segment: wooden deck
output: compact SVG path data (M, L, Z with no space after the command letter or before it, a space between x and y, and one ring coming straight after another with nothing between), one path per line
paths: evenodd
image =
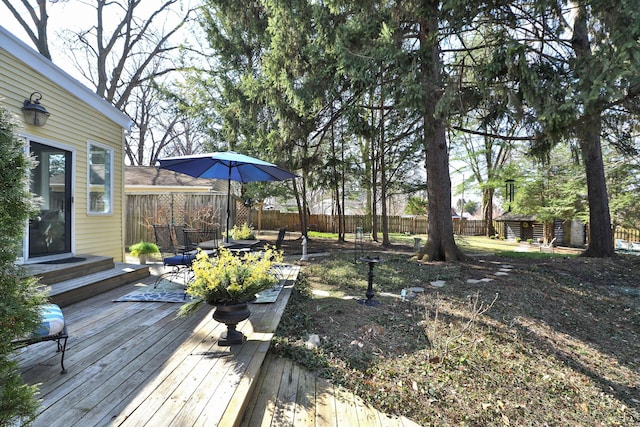
M180 304L151 302L111 302L136 288L134 284L128 284L63 308L70 336L65 359L67 374L60 374L60 357L51 341L20 349L16 354L26 383L40 385L41 409L33 426L218 426L295 425L337 426L416 425L405 419L388 417L377 413L354 397L286 361L275 359L263 364L274 332L289 298L292 286L286 286L274 304L251 304L251 318L238 326L249 339L242 346L220 347L215 343L225 327L212 319L212 308L204 304L193 317L181 318L175 317ZM152 284L154 275L143 280Z
M378 411L364 403L362 399L348 391L312 374L289 360L268 354L255 390L250 399L240 425L244 427L271 426L333 426L356 427L386 427L391 426L418 427L419 425L405 417L392 417Z

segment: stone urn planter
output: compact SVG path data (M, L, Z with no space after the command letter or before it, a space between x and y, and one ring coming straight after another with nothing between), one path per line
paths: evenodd
M249 318L250 312L248 302L238 302L240 303L218 304L212 304L216 306L213 316L214 320L224 324L227 326L227 331L221 335L218 341L218 345L225 346L240 344L244 342L245 337L242 332L237 330L237 324Z
M194 277L187 287L186 293L193 297L192 301L183 305L180 309L179 315L187 315L194 312L200 304L204 302L215 307L213 319L227 326L227 332L223 333L218 341L218 345L223 346L242 344L245 338L243 334L236 329L238 324L250 316L249 303L256 298L256 294L272 287L279 281L276 271L273 267L275 262L282 262L282 253L270 248L260 252L249 252L238 256L223 248L218 252L217 256L211 258L204 252L199 252L192 267Z

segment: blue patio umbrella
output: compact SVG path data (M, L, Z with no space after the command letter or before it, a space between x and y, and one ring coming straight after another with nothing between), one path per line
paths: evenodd
M298 176L269 162L231 151L194 155L171 157L158 160L160 168L174 171L198 178L224 179L228 180L227 206L226 213L226 241L229 242L230 199L231 193L231 180L243 183L254 182L281 181L294 178Z

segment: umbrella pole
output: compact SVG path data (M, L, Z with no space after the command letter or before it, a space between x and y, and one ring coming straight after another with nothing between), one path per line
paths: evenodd
M230 205L231 193L230 195L231 189L231 168L229 168L228 189L227 196L227 200L226 221L226 241L224 242L228 243L229 241L229 234L230 212Z

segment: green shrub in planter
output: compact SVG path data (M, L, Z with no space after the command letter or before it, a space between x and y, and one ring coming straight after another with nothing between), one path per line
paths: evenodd
M135 244L130 246L129 249L132 256L139 258L140 264L146 264L147 256L148 255L159 253L159 249L157 245L153 243L141 241L141 242Z

